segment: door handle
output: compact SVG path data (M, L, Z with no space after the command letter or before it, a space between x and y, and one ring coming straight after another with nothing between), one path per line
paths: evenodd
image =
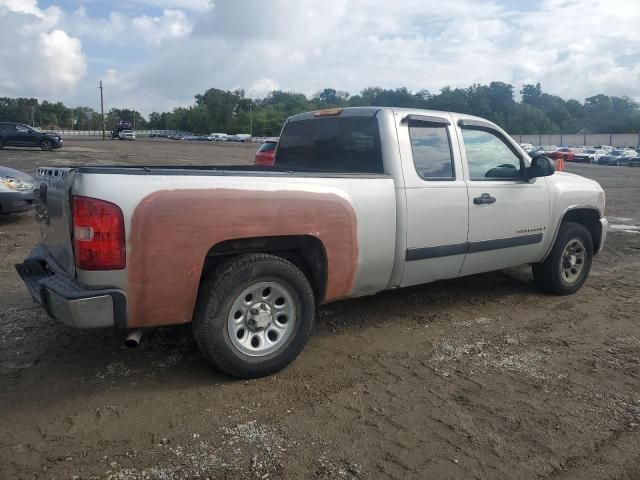
M483 193L480 197L477 197L473 199L474 204L478 205L485 204L492 204L496 202L496 198L487 193Z

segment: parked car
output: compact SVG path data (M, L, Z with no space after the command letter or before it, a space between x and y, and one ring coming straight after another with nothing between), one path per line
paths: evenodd
M221 141L226 141L228 136L227 134L223 133L211 133L208 138L209 138L209 140L218 142Z
M235 134L229 138L230 141L239 142L250 142L252 137L250 134Z
M15 213L30 210L33 206L33 178L29 175L21 171L6 167L0 166L0 214L4 214Z
M51 151L62 147L63 141L60 135L56 133L39 131L29 126L22 124L10 122L0 122L0 149L6 146L27 147L38 147L45 151Z
M640 156L637 156L629 158L628 163L629 166L632 167L640 167Z
M580 150L582 151L574 153L574 161L582 163L589 163L591 164L597 161L601 156L606 155L606 152L603 150L591 148L587 147L587 148Z
M256 377L275 373L294 360L306 344L313 327L317 305L376 292L532 263L535 281L548 292L563 295L575 293L587 280L593 257L604 245L608 224L604 215L605 193L597 182L573 174L555 173L553 163L547 157L530 158L501 127L481 118L448 112L382 107L360 107L309 112L290 117L283 126L272 170L266 172L246 166L102 166L45 167L37 169L35 205L43 240L17 269L33 298L58 320L77 327L143 328L192 322L195 339L204 356L221 371L240 377Z
M520 147L526 152L528 153L534 149L534 147L532 144L528 143L520 143Z
M559 160L561 159L564 161L570 161L568 162L574 161L574 153L570 148L566 147L561 147L553 151L545 151L544 155L555 160Z
M603 165L616 165L614 166L626 165L629 163L629 159L634 157L638 155L634 150L613 150L602 156L598 160L598 164Z
M274 166L274 159L278 141L277 139L267 139L260 147L256 153L255 160L256 165L270 166Z
M119 139L122 140L126 140L135 141L136 139L136 133L131 130L122 130L118 132Z

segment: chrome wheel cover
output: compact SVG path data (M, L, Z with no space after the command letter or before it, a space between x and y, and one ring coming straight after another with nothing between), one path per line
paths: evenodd
M575 238L566 243L561 259L560 271L563 281L568 284L573 284L579 279L584 268L586 256L586 249L581 240Z
M280 283L273 281L254 283L244 290L234 301L228 315L227 331L232 344L241 353L251 356L262 356L270 354L282 347L287 341L295 329L296 317L296 309L293 292L287 287Z

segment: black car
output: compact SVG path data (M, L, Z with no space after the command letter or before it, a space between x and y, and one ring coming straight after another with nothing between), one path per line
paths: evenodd
M58 134L51 132L44 132L38 131L29 126L23 124L8 122L0 122L0 149L6 146L29 147L39 147L45 151L50 151L62 147L62 138Z

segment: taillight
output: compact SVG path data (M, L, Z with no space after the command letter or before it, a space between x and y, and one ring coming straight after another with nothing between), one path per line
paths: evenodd
M115 204L98 199L80 196L72 196L72 204L75 260L77 268L85 270L117 270L124 269L126 265L126 255L124 221L121 209Z

